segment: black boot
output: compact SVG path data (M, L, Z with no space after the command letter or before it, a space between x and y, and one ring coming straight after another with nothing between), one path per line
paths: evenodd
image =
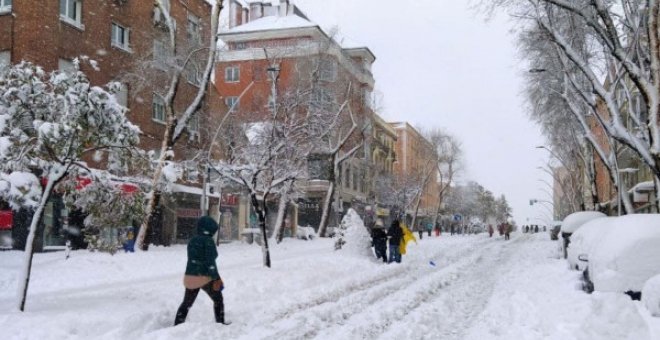
M179 310L177 312L174 323L174 326L178 325L185 322L187 316L188 310L188 309L184 307L185 308L179 308Z

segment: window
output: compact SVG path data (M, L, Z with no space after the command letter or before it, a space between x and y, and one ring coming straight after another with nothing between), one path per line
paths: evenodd
M201 35L200 18L188 12L187 31L187 35L188 41L191 46L195 46L201 44Z
M236 42L234 45L235 50L245 50L247 48L247 44L244 42Z
M82 5L81 0L60 0L60 19L71 24L80 28L83 28L82 23Z
M199 130L199 116L203 113L199 112L196 112L190 119L188 122L187 127L190 134L196 134Z
M122 83L119 90L115 95L117 102L121 105L125 107L129 106L128 105L128 87L126 84Z
M162 69L167 69L169 62L170 57L171 59L172 54L168 44L162 41L155 40L153 46L153 60L156 67Z
M11 63L11 52L9 51L0 51L0 68L7 66L9 66Z
M231 66L233 67L229 67L225 68L225 82L239 82L240 80L240 67L236 66Z
M69 60L60 58L59 60L58 58L58 70L65 73L70 74L74 74L77 70L77 69L73 62Z
M231 109L237 110L240 104L239 98L237 97L228 97L225 99L225 103L228 108Z
M345 188L350 188L351 173L351 169L350 165L346 167L345 176L345 177L344 184L343 182Z
M0 0L0 13L10 13L12 9L12 0Z
M317 108L322 108L320 109L326 108L334 103L334 98L331 92L324 88L315 88L312 92L311 97L312 95L311 101L311 105Z
M359 182L359 175L358 171L354 169L352 172L353 172L353 175L352 188L355 192L356 191L358 190Z
M120 25L116 23L112 23L111 38L111 45L120 48L127 51L130 51L129 44L129 29Z
M201 81L202 75L197 63L191 60L186 66L186 77L189 83L193 84L194 85L199 86Z
M152 114L152 118L154 121L161 122L165 122L165 104L163 98L157 94L154 93L153 95Z
M333 60L322 60L319 65L319 80L324 81L328 81L330 82L335 81L337 73L337 63Z

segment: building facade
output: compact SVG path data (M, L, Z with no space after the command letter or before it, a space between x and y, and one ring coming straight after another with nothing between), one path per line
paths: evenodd
M418 216L419 222L425 225L429 223L433 220L433 216L437 213L437 208L439 197L440 184L438 182L437 163L434 162L435 157L433 147L429 141L407 122L395 122L390 124L397 134L395 149L397 157L393 165L394 174L400 178L411 179L415 182L420 183L424 182L425 177L428 176L426 183L422 190ZM411 208L407 209L406 214L411 216L414 212L414 203ZM405 179L399 182L405 183Z
M162 101L174 63L183 55L209 41L211 32L211 7L205 0L164 1L176 25L177 51L168 51L168 29L163 16L152 1L100 0L61 0L35 1L5 1L0 1L0 64L18 63L23 60L39 65L47 71L59 70L65 72L76 69L76 62L95 85L103 85L113 81L121 83L121 90L117 96L118 101L129 109L128 118L141 129L140 147L145 150L159 150L165 128L165 116ZM201 216L199 178L186 178L187 183L181 183L165 201L170 205L163 212L151 240L161 244L169 244L188 237L197 218ZM199 128L212 119L206 102L202 111L189 125L184 136L174 149L177 160L185 160L204 144L206 136ZM205 59L203 54L192 57L184 79L180 83L174 107L181 111L192 99L199 89L200 64ZM54 201L47 208L45 233L42 238L45 246L58 246L64 243L60 228L47 228L47 226L65 225L73 220L60 204ZM15 234L24 233L17 230Z
M332 112L340 109L345 104L352 108L358 127L341 151L345 152L363 144L352 157L341 164L339 172L335 174L339 201L334 207L337 212L345 212L349 206L363 213L367 205L369 191L368 170L371 152L366 131L370 128L373 113L370 107L371 93L374 87L374 79L370 69L375 57L367 47L346 45L311 21L298 7L285 0L277 1L229 0L229 29L220 32L220 38L226 45L224 51L220 53L216 64L215 87L223 103L221 111L226 112L232 109L232 118L240 122L258 122L271 113L275 107L286 100L304 102L315 110ZM294 228L298 225L319 227L322 205L330 184L327 174L314 171L321 164L327 168L329 160L315 155L313 150L310 159L310 179L304 186L305 197L299 200L297 205L291 207L294 216L287 227ZM239 230L250 227L256 222L248 207L243 211L249 215L239 218Z

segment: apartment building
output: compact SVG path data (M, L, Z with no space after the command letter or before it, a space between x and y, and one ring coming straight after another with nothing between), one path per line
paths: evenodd
M128 118L141 128L140 147L146 150L159 150L165 126L165 115L161 97L165 92L172 66L180 56L206 43L210 38L210 21L211 6L204 0L164 1L176 25L177 51L169 51L167 41L169 32L163 16L150 0L26 0L20 1L0 0L0 64L18 63L23 60L38 64L47 71L57 70L66 71L74 69L74 62L79 61L80 69L87 74L93 84L103 85L116 80L123 85L118 101L129 108ZM161 216L161 222L153 229L152 242L164 244L187 239L193 232L194 223L201 214L199 199L201 191L195 177L188 182L175 185L173 193L164 200L167 207ZM65 209L60 201L55 200L47 207L45 224L38 237L44 246L58 246L64 243L63 226L78 224L82 227L82 222ZM204 143L205 135L201 128L210 118L207 104L205 109L190 123L183 139L174 150L178 160L186 159ZM186 73L186 81L180 82L175 109L183 109L199 89L200 64L206 57L203 53L194 55ZM24 225L14 229L19 248L24 237ZM96 62L98 71L89 62L85 62L86 57Z
M432 157L433 153L433 147L427 139L412 126L406 122L394 122L390 124L396 132L397 136L395 147L395 152L397 156L396 161L393 166L395 176L414 179L420 182L424 181L425 176L429 176L423 189L418 214L418 218L422 224L430 223L437 210L439 186L437 169ZM410 209L406 210L406 215L411 215L415 212Z
M365 144L351 159L342 164L340 174L335 174L339 186L343 212L350 206L364 212L369 192L368 169L371 151L368 143L373 112L370 107L371 97L375 82L370 69L376 57L367 47L351 44L323 29L308 18L302 10L287 0L264 1L246 0L229 0L229 29L220 33L220 38L226 45L225 51L219 54L216 66L215 87L223 102L225 112L233 107L232 116L244 122L258 121L273 111L273 86L279 98L285 97L290 98L298 93L309 96L309 105L329 110L338 109L342 103L350 103L359 127L345 147L345 152L360 144ZM306 196L294 208L298 221L291 219L289 227L300 225L318 226L320 220L322 203L329 185L328 178L312 172L312 178L306 186ZM239 229L249 227L252 219L248 209L242 209L244 215L238 218ZM328 159L317 159L313 154L309 163L328 162Z

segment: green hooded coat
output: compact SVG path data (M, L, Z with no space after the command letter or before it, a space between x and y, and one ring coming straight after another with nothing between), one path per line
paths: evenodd
M197 231L198 235L194 236L189 242L187 248L188 259L185 274L195 276L207 276L214 280L219 278L217 267L215 261L218 256L217 249L212 237L218 229L217 223L211 218L207 216L203 216L198 222L197 227Z

